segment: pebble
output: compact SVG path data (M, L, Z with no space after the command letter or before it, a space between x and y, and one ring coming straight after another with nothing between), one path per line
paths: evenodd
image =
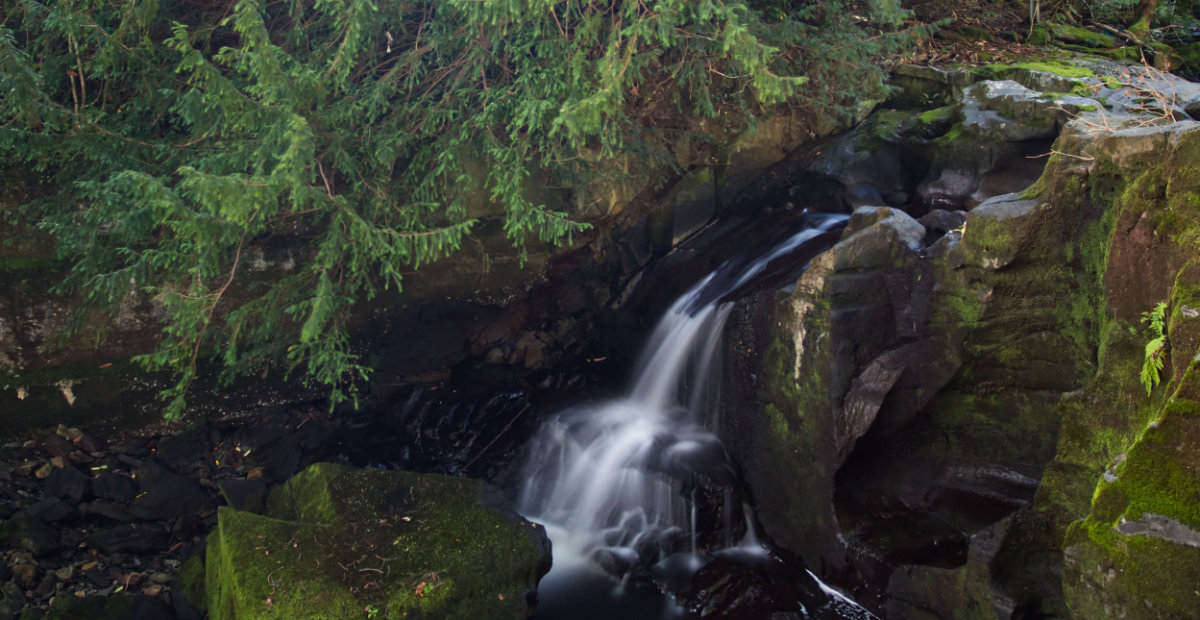
M47 572L42 579L35 591L35 595L40 598L45 598L54 593L58 580L54 572Z
M77 428L69 428L62 424L58 424L56 430L56 434L71 441L75 441L83 436L83 432Z
M31 564L19 564L12 567L13 574L19 584L26 590L33 588L36 584L37 580L37 567Z
M126 465L134 469L142 467L145 463L144 461L124 454L117 454L117 460Z

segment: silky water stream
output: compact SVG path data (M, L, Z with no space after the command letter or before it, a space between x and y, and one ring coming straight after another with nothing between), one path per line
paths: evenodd
M723 326L733 304L727 298L750 283L774 262L806 248L806 244L825 243L847 221L843 215L812 215L804 229L758 255L726 262L679 298L662 317L642 352L627 395L618 399L574 407L549 419L530 442L519 512L545 525L553 546L553 568L540 584L535 620L603 618L686 618L695 614L661 591L680 592L701 567L717 558L739 562L772 561L755 536L753 520L738 493L738 483L720 440L710 429L716 427L719 348ZM867 618L871 615L803 571L810 599L796 604L806 618Z

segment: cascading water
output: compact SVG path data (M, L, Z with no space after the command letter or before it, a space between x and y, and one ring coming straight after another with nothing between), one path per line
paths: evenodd
M545 525L553 545L554 567L538 589L544 593L586 580L594 585L605 573L645 580L668 580L673 564L694 572L703 562L702 554L744 543L753 532L737 497L735 476L719 440L711 431L717 414L716 380L709 380L715 369L722 329L732 306L726 297L747 285L771 263L818 239L825 243L846 220L844 216L818 215L809 217L810 226L748 262L731 259L677 300L661 319L643 352L628 395L612 401L582 406L563 412L546 423L532 441L519 511ZM575 598L571 617L585 617L579 607L589 605ZM627 611L609 609L596 617L630 616ZM621 606L615 598L602 604ZM536 618L555 616L537 611ZM671 615L668 609L651 615Z

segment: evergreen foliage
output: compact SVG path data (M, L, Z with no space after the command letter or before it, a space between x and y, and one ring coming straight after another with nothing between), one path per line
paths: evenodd
M178 372L170 413L177 414L201 358L220 360L226 380L279 362L333 388L333 402L353 396L352 384L368 375L347 327L355 303L402 286L403 273L457 251L481 215L468 209L466 187L487 188L518 251L533 243L564 243L587 226L579 220L606 180L671 169L677 144L706 149L718 131L738 131L772 105L798 105L814 115L842 115L849 102L881 93L883 70L873 61L905 44L912 34L895 30L906 15L894 0L872 0L866 3L726 0L214 0L176 3L153 0L4 0L0 31L0 166L33 166L56 191L27 208L57 237L60 253L74 268L59 290L83 293L86 313L150 299L163 309L163 337L157 350L138 359L145 367ZM247 277L247 254L263 244L286 244L300 253L294 269L269 279ZM531 178L548 179L577 212L554 210L529 198ZM647 163L633 170L615 163L625 156Z

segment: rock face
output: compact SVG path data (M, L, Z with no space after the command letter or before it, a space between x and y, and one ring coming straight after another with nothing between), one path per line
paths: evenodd
M951 109L900 118L887 133L866 122L876 144L920 165L903 173L881 166L875 176L855 173L854 153L866 153L864 133L848 136L815 164L818 174L839 168L847 202L882 200L893 208L858 209L839 244L813 262L788 296L763 295L741 302L731 317L729 367L738 369L723 387L726 408L740 413L723 419L722 437L746 472L765 530L834 580L865 581L886 596L862 601L891 618L1177 618L1199 616L1200 521L1193 506L1200 495L1200 436L1194 433L1193 359L1200 344L1200 180L1200 129L1192 121L1172 122L1169 110L1141 113L1123 101L1090 104L1049 91L1104 92L1111 84L1097 78L1054 79L1026 70L1007 81L966 84L958 75L912 71L904 79L940 83ZM1162 382L1148 397L1138 378L1149 339L1140 315L1167 300L1167 341ZM1049 165L1037 183L993 183L1004 157L1059 133ZM944 207L969 209L961 229ZM895 208L928 215L915 222Z
M497 491L476 480L399 472L362 470L330 464L315 464L272 492L263 515L222 507L217 528L209 537L206 557L208 612L214 620L241 618L339 618L363 616L441 618L527 618L539 578L549 570L549 543L542 528L501 509Z

